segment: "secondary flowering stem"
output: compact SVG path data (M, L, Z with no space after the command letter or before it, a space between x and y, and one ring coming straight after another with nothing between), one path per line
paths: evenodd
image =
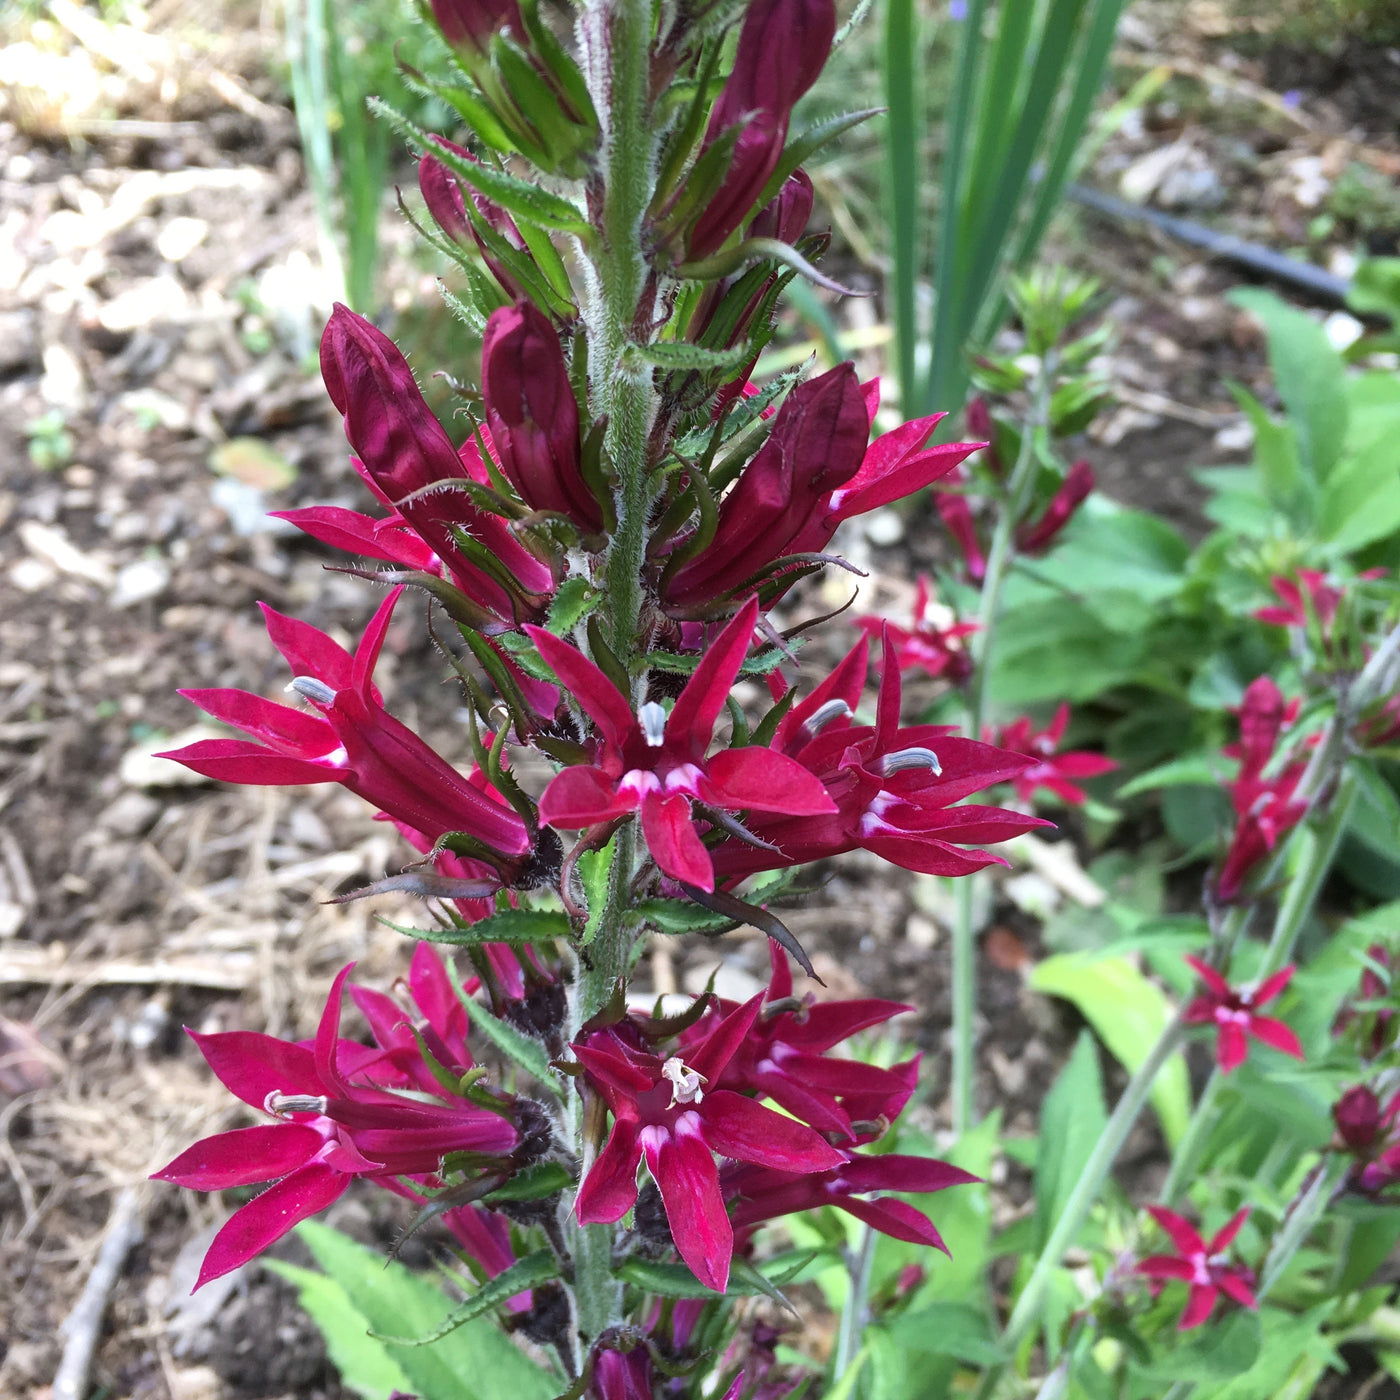
M1050 388L1054 375L1054 351L1044 356L1032 387L1032 409L1023 431L1018 456L999 507L980 595L977 631L968 639L974 663L968 688L968 734L981 736L985 719L987 688L1001 606L1001 594L1015 548L1015 529L1024 512L1038 465L1035 449L1036 438L1048 421ZM976 900L976 877L969 877L959 884L952 944L952 1113L954 1132L961 1136L975 1123L975 1074L976 957L974 915Z
M1002 1334L1001 1347L1006 1354L1013 1354L1041 1319L1042 1308L1053 1274L1084 1223L1148 1097L1158 1074L1178 1048L1183 1034L1183 1022L1179 1013L1167 1026L1125 1088L1058 1219ZM985 1371L974 1400L987 1400L994 1392L1006 1367L1000 1364Z

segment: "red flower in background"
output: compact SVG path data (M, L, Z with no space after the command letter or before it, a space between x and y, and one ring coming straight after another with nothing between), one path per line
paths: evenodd
M1295 970L1293 966L1286 967L1257 986L1231 987L1218 971L1193 956L1185 959L1205 984L1206 990L1189 1003L1183 1015L1187 1024L1214 1024L1218 1029L1216 1060L1221 1073L1229 1073L1243 1063L1248 1053L1247 1037L1252 1036L1275 1049L1299 1059L1304 1058L1302 1046L1294 1032L1282 1021L1257 1014L1257 1008L1279 996L1288 985Z
M1263 772L1273 758L1283 726L1297 714L1298 702L1286 705L1276 684L1268 676L1260 676L1247 688L1239 713L1241 741L1224 749L1226 755L1240 759L1240 769L1235 779L1225 785L1237 817L1236 828L1215 882L1215 897L1226 904L1237 897L1251 871L1260 863L1281 837L1305 816L1308 804L1294 799L1294 793L1307 765L1294 759L1266 779Z
M1166 1233L1179 1252L1175 1255L1156 1255L1145 1258L1136 1265L1137 1272L1160 1283L1176 1279L1187 1282L1189 1290L1188 1300L1178 1324L1179 1330L1188 1330L1205 1322L1213 1310L1221 1292L1250 1310L1257 1308L1253 1272L1246 1268L1226 1263L1226 1252L1250 1214L1249 1208L1242 1209L1206 1244L1195 1228L1182 1217L1160 1206L1148 1206L1147 1210Z
M759 1016L763 999L761 993L720 1020L706 1036L686 1049L684 1061L635 1050L613 1030L598 1032L573 1049L589 1081L615 1118L607 1143L580 1185L575 1206L580 1223L610 1223L620 1218L637 1200L636 1170L643 1155L658 1187L677 1250L700 1282L721 1293L727 1287L734 1234L726 1213L714 1154L787 1172L806 1173L837 1167L845 1159L815 1131L732 1090L715 1088Z
M1018 529L1015 537L1017 549L1024 553L1035 554L1045 552L1068 523L1080 505L1094 489L1095 479L1091 465L1082 459L1073 463L1060 487L1051 498L1039 520L1022 524Z
M955 685L962 685L971 676L973 665L971 655L963 643L966 638L979 630L980 623L952 621L942 627L928 616L932 598L931 583L927 574L918 577L912 615L912 626L908 629L871 615L856 617L855 623L871 636L886 628L895 661L902 673L919 667L932 677L944 677Z
M673 878L712 892L715 878L711 858L695 826L694 801L724 811L748 810L805 817L836 811L819 780L791 758L762 746L728 748L706 757L717 720L749 648L759 607L752 598L718 635L668 714L658 702L645 702L638 714L602 671L575 648L540 628L527 628L541 655L592 721L601 739L596 763L567 767L552 779L540 799L540 817L551 826L566 829L590 827L640 810L642 831L657 867Z
M1022 717L995 734L990 731L984 737L1001 748L1024 754L1037 761L1017 774L1013 781L1019 800L1030 803L1037 788L1045 788L1069 805L1082 805L1088 796L1075 780L1092 778L1117 769L1117 763L1103 755L1087 751L1056 752L1069 721L1070 711L1068 704L1061 703L1051 723L1043 730L1036 733L1029 718Z
M433 842L450 832L464 832L505 856L520 857L531 849L531 834L519 815L462 776L412 731L384 710L372 676L401 588L394 589L375 613L353 655L317 629L262 605L270 637L293 671L292 689L315 708L311 714L238 689L192 689L179 692L209 714L254 736L256 740L206 740L161 755L215 780L261 785L288 785L338 782Z

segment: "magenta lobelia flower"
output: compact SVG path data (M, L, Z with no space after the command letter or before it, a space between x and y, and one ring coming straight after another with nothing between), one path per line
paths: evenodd
M897 1098L906 1090L907 1076L899 1070L888 1070L857 1060L829 1057L825 1052L855 1034L914 1008L901 1003L873 998L849 999L817 1003L810 994L797 1001L786 953L775 943L769 942L772 975L764 1006L749 1035L740 1043L714 1088L728 1088L769 1098L786 1111L821 1132L849 1140L855 1138L849 1106ZM704 1038L713 1021L737 1010L737 1004L716 998L715 1010L683 1037L685 1047Z
M972 674L973 662L964 640L979 630L980 623L951 621L941 626L928 614L933 598L930 579L925 573L918 576L910 628L905 628L875 616L859 616L854 621L869 635L875 636L886 628L896 664L902 673L917 668L924 670L931 677L943 677L956 685L963 685Z
M1268 778L1264 774L1274 755L1283 726L1297 714L1297 701L1286 706L1277 685L1267 676L1260 676L1247 688L1239 711L1240 740L1223 751L1241 761L1237 777L1226 785L1237 817L1236 827L1215 882L1214 895L1222 902L1231 902L1239 895L1250 873L1277 843L1307 813L1307 804L1293 797L1306 767L1304 762L1292 759Z
M610 1223L620 1218L637 1200L636 1169L643 1155L658 1187L677 1251L703 1285L721 1292L727 1287L734 1236L725 1208L714 1154L797 1174L839 1167L845 1158L813 1130L732 1090L716 1088L733 1056L750 1033L763 1005L762 993L721 1019L706 1036L685 1049L685 1058L660 1056L635 1049L613 1031L599 1032L573 1048L590 1084L612 1111L614 1123L606 1144L580 1185L575 1207L580 1223Z
M904 1154L861 1155L846 1152L846 1161L836 1168L801 1175L762 1167L742 1166L725 1174L725 1193L737 1199L731 1216L735 1229L745 1229L788 1214L831 1206L849 1213L875 1229L896 1239L949 1252L938 1230L923 1212L906 1202L887 1196L868 1197L875 1192L931 1193L953 1186L978 1182L982 1179L941 1160Z
M1189 1288L1188 1300L1178 1324L1179 1330L1188 1330L1206 1322L1222 1292L1245 1308L1256 1309L1253 1272L1241 1266L1227 1263L1227 1251L1250 1214L1250 1208L1242 1209L1206 1244L1195 1228L1182 1217L1163 1207L1151 1205L1145 1208L1167 1234L1178 1251L1177 1255L1155 1255L1140 1260L1135 1271L1159 1283L1176 1279L1186 1282Z
M1273 1048L1299 1059L1304 1058L1302 1047L1295 1033L1282 1021L1257 1014L1257 1008L1280 995L1291 979L1295 970L1293 966L1286 967L1257 986L1231 987L1217 970L1189 954L1185 959L1206 985L1206 991L1189 1003L1182 1017L1187 1024L1214 1024L1218 1029L1216 1060L1221 1073L1229 1073L1243 1063L1248 1054L1247 1037L1251 1035Z
M945 726L899 726L901 688L898 665L884 665L875 726L857 726L852 721L867 671L868 639L863 637L830 676L783 718L773 744L815 775L837 805L834 814L797 820L792 817L757 815L748 824L751 831L778 851L767 851L731 838L714 850L715 871L726 881L767 869L811 862L860 847L906 869L945 876L962 875L1004 860L991 852L964 849L960 843L998 842L1051 822L998 807L959 804L970 794L1013 778L1032 763L1027 757L954 735Z
M353 655L316 628L263 607L270 637L295 674L290 688L314 707L311 714L238 689L193 689L179 692L213 716L254 736L256 740L205 740L163 755L215 780L261 785L340 783L433 842L449 833L463 833L506 857L520 857L531 849L531 835L522 817L461 776L417 735L384 710L371 677L401 588L394 589L375 613Z
M231 1131L204 1139L182 1153L153 1177L198 1190L223 1190L278 1178L275 1184L234 1213L217 1234L205 1258L196 1288L226 1273L260 1253L297 1224L335 1201L355 1176L368 1176L395 1187L400 1176L435 1182L447 1153L471 1153L505 1160L521 1139L508 1117L475 1104L447 1094L434 1077L405 1065L397 1035L376 1051L339 1038L341 995L353 963L336 977L312 1047L252 1032L190 1033L219 1080L248 1105L274 1117L275 1123ZM434 977L419 963L418 980L429 1002L427 1029L458 1070L471 1066L459 1028L443 1012ZM397 1082L413 1088L412 1097L381 1086Z
M1087 751L1056 752L1068 724L1070 713L1069 704L1061 703L1051 723L1043 730L1036 733L1029 718L1023 717L1002 729L999 734L985 736L999 747L1021 753L1038 760L1013 778L1018 799L1030 803L1036 790L1042 786L1070 805L1082 805L1088 796L1075 780L1092 778L1117 769L1117 763L1105 756Z
M602 671L575 648L540 628L527 628L540 653L597 728L600 746L595 763L567 767L552 779L540 799L540 817L549 825L565 829L585 828L640 811L642 831L652 857L665 874L706 891L715 889L711 858L695 826L694 801L723 812L748 810L805 817L836 810L817 778L791 758L761 746L728 748L706 757L714 727L749 648L758 611L757 601L751 599L718 635L668 713L655 701L644 703L638 714Z
M1396 1131L1400 1118L1400 1093L1394 1094L1383 1108L1375 1092L1369 1086L1357 1085L1346 1091L1331 1110L1338 1131L1334 1146L1350 1153L1354 1158L1346 1184L1366 1195L1376 1195L1400 1180L1400 1134Z

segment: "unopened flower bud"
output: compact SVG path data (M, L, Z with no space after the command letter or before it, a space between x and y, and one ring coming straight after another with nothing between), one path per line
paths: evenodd
M1351 1151L1364 1152L1374 1144L1380 1129L1381 1111L1379 1100L1372 1090L1362 1084L1348 1090L1333 1107L1333 1115L1340 1138Z
M493 33L504 28L511 28L517 33L523 32L516 0L429 0L433 16L447 43L461 54L479 54L484 52Z
M812 182L803 170L798 169L787 179L779 192L755 217L749 229L749 238L772 238L787 244L794 244L803 235L812 212L814 196Z
M529 302L494 311L487 324L482 348L482 382L488 424L504 473L532 508L564 514L586 531L598 530L602 522L601 512L582 475L579 412L557 334L546 316Z
M1061 486L1052 498L1040 520L1036 523L1024 526L1017 532L1016 545L1022 552L1033 553L1045 550L1059 534L1094 487L1094 474L1088 461L1080 460L1074 463Z

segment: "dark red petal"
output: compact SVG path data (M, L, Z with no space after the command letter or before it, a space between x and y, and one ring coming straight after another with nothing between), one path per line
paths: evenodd
M317 1073L335 1096L349 1098L354 1097L354 1091L343 1079L336 1062L343 986L355 964L351 962L340 970L333 982L318 1027L314 1048Z
M616 688L601 669L574 647L542 628L526 625L525 631L568 692L579 701L586 716L593 720L608 746L617 754L637 723L630 702Z
M843 1188L856 1192L880 1190L914 1193L927 1193L942 1190L952 1186L978 1183L982 1179L951 1164L937 1159L905 1154L883 1154L874 1156L855 1156L837 1174Z
M732 1011L716 1024L703 1041L687 1052L687 1064L702 1075L706 1083L716 1083L740 1046L747 1037L762 1007L765 995L760 993Z
M391 589L368 623L354 654L352 670L352 685L363 695L370 698L373 672L377 663L396 603L404 590L404 584Z
M1256 1006L1261 1005L1280 995L1290 982L1296 969L1292 964L1269 977L1255 990L1251 1003Z
M350 1178L321 1163L312 1163L298 1170L274 1185L237 1211L216 1235L205 1257L195 1289L231 1271L255 1256L291 1230L295 1225L333 1203L345 1190Z
M753 746L722 750L705 764L705 774L714 797L707 793L707 800L714 800L722 807L733 810L749 809L801 816L836 812L837 807L818 778L793 759L767 748Z
M659 869L673 878L709 892L714 890L714 872L710 856L693 825L689 798L679 793L663 799L651 793L641 804L641 827L648 848Z
M257 743L237 740L202 740L176 751L163 751L154 756L172 760L212 780L251 785L305 785L341 780L345 772L319 760L311 760L279 755Z
M1266 1045L1301 1060L1305 1058L1303 1048L1295 1032L1283 1022L1273 1018L1255 1015L1249 1018L1249 1032Z
M337 747L339 742L330 726L320 717L239 689L212 688L208 689L183 689L177 692L215 718L246 732L284 752L290 749L294 757L319 758Z
M1191 1224L1181 1216L1163 1207L1155 1205L1147 1205L1146 1210L1169 1237L1180 1253L1184 1256L1206 1253L1206 1248L1203 1239Z
M346 688L352 683L353 659L347 651L326 634L308 623L282 614L265 604L260 603L268 635L289 666L294 676L309 676L320 680L335 690Z
M891 1237L912 1243L930 1246L950 1254L940 1233L923 1213L907 1203L891 1198L869 1201L856 1197L834 1198L831 1203L855 1216L873 1228Z
M1191 955L1186 955L1184 960L1197 974L1215 996L1222 999L1230 996L1231 990L1227 981L1217 970L1201 960Z
M322 1135L309 1125L290 1122L244 1128L200 1140L158 1172L152 1174L153 1179L164 1180L192 1189L206 1191L227 1189L280 1178L301 1167L322 1148Z
M540 819L548 825L570 830L582 828L613 819L636 810L638 803L635 794L618 791L615 782L602 770L590 765L567 767L550 781L541 797L539 808Z
M1242 1306L1252 1310L1257 1309L1258 1305L1257 1299L1247 1280L1231 1269L1222 1269L1217 1272L1216 1278L1219 1288Z
M1224 1252L1235 1239L1251 1212L1251 1207L1245 1207L1238 1211L1231 1219L1212 1239L1208 1251L1211 1256Z
M1136 1272L1152 1278L1189 1280L1195 1275L1195 1266L1185 1259L1174 1256L1157 1255L1144 1258L1136 1264Z
M708 747L714 727L749 649L759 610L757 597L751 597L714 641L677 699L666 726L667 738L675 745L699 757Z
M1219 1023L1216 1051L1217 1064L1222 1073L1231 1073L1246 1061L1248 1051L1247 1037L1244 1028L1233 1022Z
M636 1170L641 1154L638 1138L638 1126L634 1121L620 1120L615 1122L608 1141L578 1189L575 1208L580 1225L614 1223L634 1205L637 1197Z
M1193 1285L1190 1290L1187 1306L1178 1323L1178 1330L1188 1330L1205 1322L1212 1311L1218 1297L1218 1289L1210 1285Z
M319 1096L325 1095L329 1089L317 1072L314 1055L305 1047L256 1032L228 1032L209 1034L187 1031L222 1084L245 1103L262 1111L270 1093Z
M707 1287L722 1293L727 1286L733 1247L733 1233L720 1190L717 1165L701 1136L697 1113L682 1113L672 1133L656 1128L646 1129L641 1139L649 1168L659 1187L675 1246L698 1280Z
M842 1165L846 1158L814 1130L730 1090L720 1090L706 1094L700 1109L705 1139L714 1150L724 1156L784 1171L805 1172L823 1171Z

